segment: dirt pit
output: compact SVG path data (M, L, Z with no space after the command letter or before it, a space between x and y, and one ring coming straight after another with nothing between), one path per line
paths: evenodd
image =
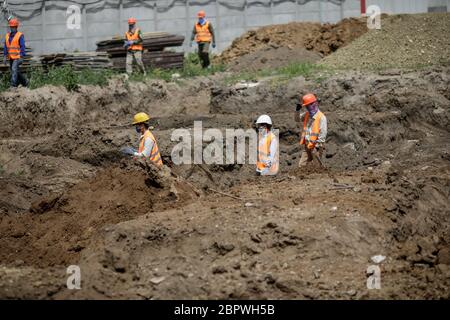
M294 79L287 85L263 80L255 87L242 90L223 84L219 78L176 84L152 82L131 85L137 87L127 91L120 81L96 99L95 88L86 87L73 95L46 88L34 90L30 99L26 90L7 92L0 99L8 105L0 110L0 121L7 126L24 128L17 136L12 137L9 127L1 127L0 154L0 294L0 298L75 299L81 298L162 299L210 298L239 299L267 298L408 299L448 299L450 279L449 234L450 136L450 81L448 68L440 67L415 72L345 73L336 75L319 83L301 78ZM280 134L280 173L275 177L256 177L252 165L173 165L170 153L177 141L170 141L174 129L192 129L194 121L202 121L203 128L251 128L255 119L262 113L270 114ZM329 120L329 135L324 162L326 169L315 166L302 171L296 167L300 153L298 124L294 122L293 113L298 95L314 90L321 98L321 107ZM137 138L133 128L125 125L143 100L147 112L155 116L152 123L166 166L161 172L146 163L123 158L118 151L123 146L135 144ZM377 254L387 258L380 263L382 290L367 289L367 268L375 263L370 259ZM79 264L82 274L82 290L73 291L66 288L66 267ZM70 115L64 119L50 116L59 108ZM102 110L110 110L111 118L106 122L100 115ZM26 125L34 117L39 126ZM48 110L39 104L44 95ZM19 101L14 107L9 98Z

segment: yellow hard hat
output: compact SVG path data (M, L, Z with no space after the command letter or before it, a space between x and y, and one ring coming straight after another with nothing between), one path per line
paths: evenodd
M146 122L150 120L150 118L147 113L141 112L136 114L133 119L133 125L134 125Z

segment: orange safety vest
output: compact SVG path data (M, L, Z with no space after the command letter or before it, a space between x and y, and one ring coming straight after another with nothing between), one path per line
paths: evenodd
M5 41L7 49L8 55L8 59L13 60L21 59L20 58L20 45L19 40L22 35L22 33L17 31L14 37L11 42L11 44L9 41L10 37L10 33L7 33Z
M307 126L309 118L309 113L306 113L304 120L303 132L302 133L301 137L300 144L303 145L307 142L310 143L315 143L318 139L320 132L320 121L323 115L324 115L321 111L317 111L316 117L312 125L311 131L309 136L306 140Z
M257 169L261 172L266 169L265 162L269 159L270 151L270 147L273 140L277 138L275 136L272 132L268 132L270 133L265 137L260 139L258 146ZM279 167L279 158L277 153L274 158L273 162L270 167L268 175L274 175L278 173Z
M140 140L138 153L142 153L144 150L145 144L145 140L150 138L153 142L153 147L150 153L150 155L149 159L153 162L158 166L162 166L163 165L161 157L158 146L156 140L150 130L146 130L146 131Z
M210 31L209 30L209 21L206 21L204 25L201 25L197 22L195 26L196 34L196 41L197 43L204 42L211 42L212 40L212 35Z
M128 31L125 34L127 41L135 41L140 39L139 37L139 33L140 29L138 28L137 27L133 34ZM128 50L139 51L143 51L143 44L141 43L139 44L135 44L129 47Z

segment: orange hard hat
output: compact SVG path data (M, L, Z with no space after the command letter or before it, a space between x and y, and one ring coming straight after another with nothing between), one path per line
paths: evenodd
M12 27L17 27L19 26L19 22L16 18L12 18L14 19L9 20L9 26Z
M317 101L317 99L315 95L310 93L311 94L308 94L304 95L302 101L303 101L302 106L304 107L308 105Z
M197 15L199 19L200 18L204 18L206 16L205 11L201 10L202 11L199 11Z
M134 18L130 18L129 17L128 22L129 25L136 24L137 20Z

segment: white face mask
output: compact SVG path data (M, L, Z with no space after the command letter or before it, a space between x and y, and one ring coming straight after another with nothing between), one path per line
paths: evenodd
M259 128L258 129L258 133L262 135L266 134L267 131L265 127L261 127Z

